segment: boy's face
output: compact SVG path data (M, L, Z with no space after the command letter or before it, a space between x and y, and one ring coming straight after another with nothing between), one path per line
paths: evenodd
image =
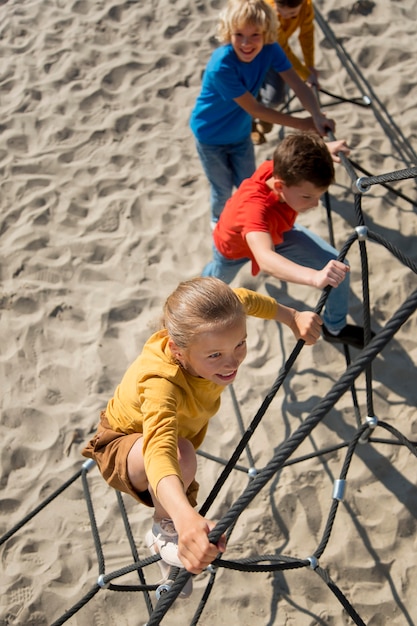
M264 43L264 38L262 30L258 26L252 25L243 25L245 26L238 27L234 29L231 35L231 44L240 61L247 63L250 63L259 54L263 47Z
M297 185L289 186L285 185L281 179L275 179L274 184L274 188L276 192L284 202L285 202L294 210L298 213L303 213L318 206L321 197L327 190L327 188L319 188L307 181L303 181Z
M206 379L219 385L229 385L234 381L239 367L246 356L247 351L246 342L246 318L242 317L233 324L222 329L205 331L198 335L188 348L182 349L170 346L171 350L184 366L187 372L194 376Z
M275 3L276 10L279 15L284 19L293 19L297 17L301 10L302 3L300 3L300 5L296 7L292 7L282 6L277 3Z

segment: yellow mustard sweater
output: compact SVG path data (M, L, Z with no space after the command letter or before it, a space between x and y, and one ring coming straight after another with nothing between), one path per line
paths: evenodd
M167 475L177 475L181 480L181 475L177 457L177 442L179 436L188 439L196 450L201 444L205 436L209 420L218 411L220 404L220 396L225 387L207 380L193 376L175 363L168 345L169 340L166 329L152 335L146 343L141 353L127 370L106 408L106 416L113 430L125 433L143 433L145 468L149 482L155 491L160 480ZM247 314L265 319L275 319L279 305L273 298L242 288L233 289L241 301Z
M297 17L289 19L284 19L277 13L279 23L277 39L278 43L282 47L295 70L303 80L306 80L310 74L310 68L315 66L314 45L314 9L312 0L304 0L300 11ZM295 55L290 46L289 41L290 37L299 29L298 37L304 60L304 63ZM276 10L274 0L266 0L272 7Z

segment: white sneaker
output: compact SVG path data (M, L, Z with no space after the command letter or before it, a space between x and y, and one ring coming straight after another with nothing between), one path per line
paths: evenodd
M145 541L152 554L160 554L161 559L157 561L163 578L163 582L169 580L171 567L175 567L183 569L185 568L178 556L178 536L173 521L164 517L159 523L154 523L151 530L146 533ZM191 595L193 588L193 582L191 576L178 596L183 599L187 598Z
M167 563L172 566L180 568L185 568L178 556L178 536L173 521L170 519L164 518L159 523L153 522L152 530L147 532L146 539L146 543L150 549L154 548L155 552L160 553L162 559Z

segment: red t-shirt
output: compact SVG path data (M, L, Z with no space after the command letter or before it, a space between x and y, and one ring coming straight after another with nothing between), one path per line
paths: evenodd
M271 160L263 163L250 178L244 180L232 197L226 203L219 220L213 233L214 242L219 252L228 259L250 258L252 262L252 275L257 275L260 269L246 241L246 235L250 232L269 232L275 245L283 242L283 232L291 230L298 214L289 205L281 201L275 192L270 189L265 182L273 176L273 161Z

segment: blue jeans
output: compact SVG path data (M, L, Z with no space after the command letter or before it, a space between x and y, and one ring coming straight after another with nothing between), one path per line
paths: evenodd
M284 233L284 241L275 247L275 251L286 258L300 265L320 270L332 259L336 259L338 255L337 251L324 240L307 229L300 225L295 225L291 230ZM348 273L340 285L336 288L331 289L327 300L323 315L323 322L330 331L339 331L345 326L348 309L348 305L350 282ZM214 276L228 283L232 281L240 269L250 259L244 258L235 260L227 259L213 246L213 260L205 266L201 276Z
M196 148L205 173L209 181L211 190L210 193L211 221L217 222L225 204L232 194L234 187L238 187L244 179L249 178L254 173L256 166L254 148L250 136L245 140L236 144L218 145L213 145L203 144L196 140Z

